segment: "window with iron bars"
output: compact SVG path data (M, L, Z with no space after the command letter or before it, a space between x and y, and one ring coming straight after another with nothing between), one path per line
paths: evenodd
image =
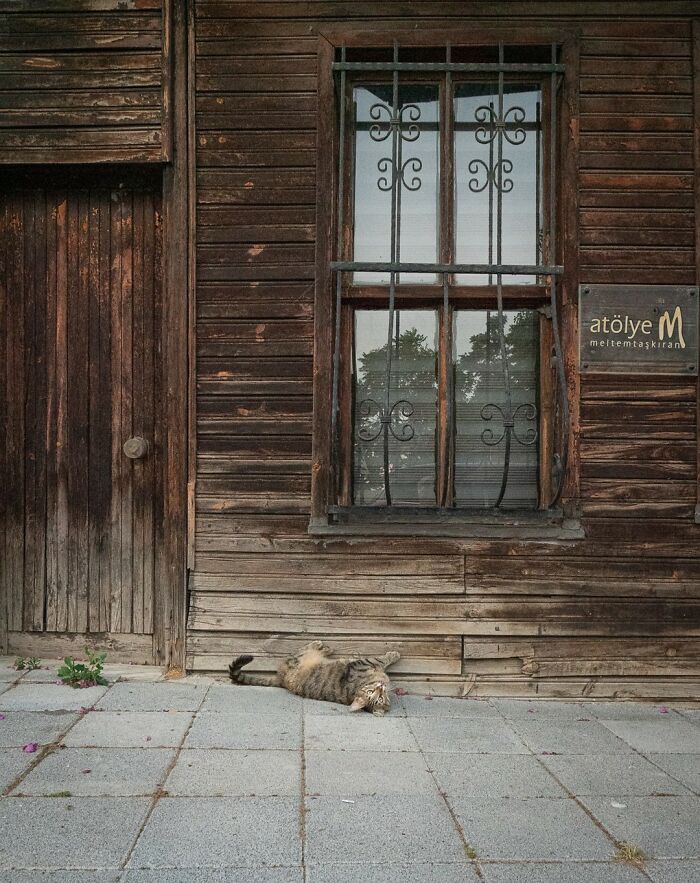
M414 515L423 518L553 509L559 499L564 474L568 413L557 309L557 284L564 268L557 264L557 102L563 69L556 46L520 50L502 45L485 49L450 47L421 53L414 50L339 50L333 63L338 111L337 227L335 260L330 264L336 293L331 422L332 460L331 520Z

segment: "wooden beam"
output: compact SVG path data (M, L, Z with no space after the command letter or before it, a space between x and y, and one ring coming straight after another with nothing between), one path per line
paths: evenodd
M579 61L580 47L578 38L570 38L563 44L562 60L566 68L562 101L560 153L561 201L561 227L563 231L562 260L565 269L562 288L562 343L564 364L567 380L570 412L569 421L568 466L562 500L565 515L577 518L580 498L580 453L579 446L580 420L579 416L580 382L578 360L578 293L579 271L578 167L579 159Z
M188 10L190 3L173 3L171 33L172 59L170 88L178 100L173 107L173 139L172 160L164 170L164 284L162 322L163 417L161 455L164 473L161 513L156 520L156 576L154 622L154 656L157 664L185 669L185 647L187 518L188 332L188 264L189 242L188 217L188 103L187 98Z
M318 97L316 221L317 238L316 243L315 297L314 306L313 431L311 495L311 521L319 523L325 519L331 478L331 400L334 338L334 317L331 293L331 275L329 267L333 250L335 190L334 173L335 141L335 102L331 66L334 56L334 46L320 36L318 52Z
M694 110L694 168L695 206L695 242L696 286L700 281L700 20L694 19L692 23L693 92ZM696 479L697 484L696 503L694 518L696 524L700 524L700 374L697 381L696 402L696 434L697 438Z

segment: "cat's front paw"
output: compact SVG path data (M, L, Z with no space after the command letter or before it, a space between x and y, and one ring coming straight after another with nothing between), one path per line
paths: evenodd
M320 652L326 654L330 654L331 650L329 646L323 642L317 640L309 643L304 647L302 652L311 651L315 651Z
M385 656L387 666L393 664L398 661L401 657L399 652L395 651L389 651Z

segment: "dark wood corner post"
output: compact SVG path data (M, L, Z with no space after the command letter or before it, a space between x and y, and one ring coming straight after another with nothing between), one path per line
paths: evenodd
M189 349L189 303L190 299L189 262L191 249L189 223L188 98L188 38L189 0L166 0L164 11L164 75L167 79L164 95L165 125L169 126L170 157L163 170L164 280L160 358L164 389L162 438L163 478L162 506L156 521L156 578L154 636L154 657L157 664L185 670L186 598L188 529L187 508Z
M694 114L694 201L696 284L700 286L700 19L696 18L692 22L692 55ZM696 433L697 441L696 470L696 479L697 489L696 494L695 523L700 525L700 374L699 372L696 390Z
M564 87L561 104L562 112L560 172L561 182L559 189L561 204L559 211L564 272L561 298L562 308L561 314L564 366L567 379L570 415L567 473L562 498L562 504L565 514L570 517L578 517L580 508L580 385L578 346L579 225L579 73L580 39L577 34L564 40L562 48L562 61L565 66Z
M313 386L313 434L311 492L311 523L323 521L326 515L331 481L331 412L334 330L330 267L333 249L335 189L334 163L335 127L335 103L332 70L334 48L328 40L319 35L317 78L318 123L317 134L316 258L315 271Z

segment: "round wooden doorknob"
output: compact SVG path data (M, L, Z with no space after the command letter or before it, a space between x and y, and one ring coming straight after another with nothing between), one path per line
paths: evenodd
M131 459L139 459L145 457L148 452L149 445L145 438L139 437L132 437L126 440L123 446L124 454Z

